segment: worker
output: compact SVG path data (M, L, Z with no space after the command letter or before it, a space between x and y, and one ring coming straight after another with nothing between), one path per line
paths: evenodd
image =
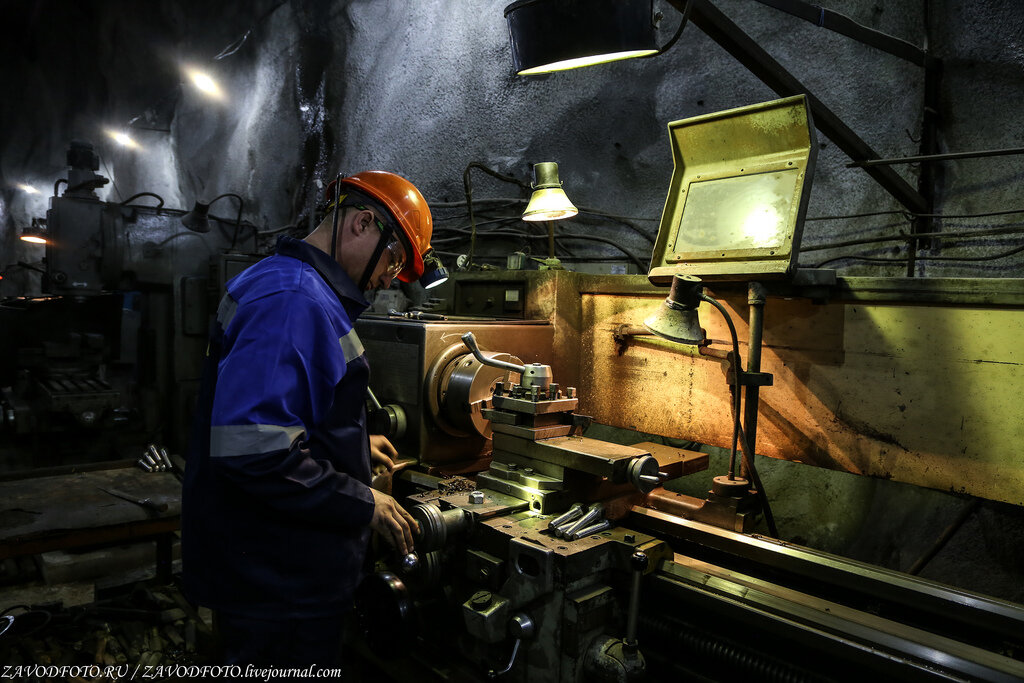
M226 664L301 667L337 664L344 615L360 578L371 528L403 555L412 552L416 521L391 496L371 488L371 473L392 469L397 452L384 436L367 435L365 402L370 370L353 323L368 306L364 292L389 286L394 278L410 283L422 276L432 230L432 219L424 198L412 183L393 173L369 170L330 183L326 218L303 240L281 236L274 253L229 281L213 324L183 484L182 527L183 588L191 601L213 609Z

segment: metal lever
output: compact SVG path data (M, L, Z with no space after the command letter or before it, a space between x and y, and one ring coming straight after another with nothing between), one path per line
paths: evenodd
M624 653L631 655L637 653L637 644L636 635L639 610L639 602L641 583L644 571L648 568L649 561L648 556L642 550L636 550L629 560L633 571L631 596L628 610L626 632L623 642Z
M369 386L367 386L366 393L371 405L374 410L381 410L382 406L372 390Z
M522 612L513 616L509 623L508 630L511 636L516 638L509 662L501 671L488 670L488 678L493 679L508 673L514 665L522 640L530 638L535 634L535 627L531 618Z
M461 336L461 340L479 362L483 364L508 370L525 375L526 371L525 366L507 362L485 357L480 350L472 332L466 332Z

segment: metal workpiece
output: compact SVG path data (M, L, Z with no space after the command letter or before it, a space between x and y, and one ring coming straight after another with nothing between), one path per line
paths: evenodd
M147 453L155 465L158 471L171 471L174 469L174 465L167 456L165 449L158 449L155 444L149 444L147 448Z
M602 519L604 510L601 503L593 503L579 519L573 521L562 533L562 538L575 538L575 534L597 523Z
M485 500L485 494L481 491L477 490L469 493L468 496L468 501L470 505L482 505Z
M554 529L571 522L583 516L584 512L584 506L580 503L575 503L570 509L553 519L549 523L549 528Z
M160 462L158 454L154 457L155 448L153 451L147 450L142 454L141 459L153 468L154 471L162 471L163 467Z
M159 448L159 453L161 460L166 466L168 471L175 471L176 469L175 465L171 460L167 451L166 448Z
M472 523L472 516L459 508L455 508L442 511L436 504L418 504L409 511L419 524L419 532L416 539L416 548L423 553L441 549L445 546L449 538L456 536L468 530Z
M571 534L571 540L579 540L585 537L592 536L605 531L611 528L611 523L607 520L603 520L578 530Z

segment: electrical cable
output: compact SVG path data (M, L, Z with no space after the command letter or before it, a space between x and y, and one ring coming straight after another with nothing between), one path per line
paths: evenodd
M764 487L754 464L754 453L747 439L740 422L741 407L740 403L741 397L739 377L741 373L740 367L741 357L739 351L738 337L734 323L725 308L715 299L701 292L700 299L711 304L722 314L726 321L729 329L733 348L734 360L732 365L734 394L733 408L734 414L734 444L738 435L744 462L750 475L759 499L761 503L770 534L773 538L779 538L775 522Z
M592 235L556 233L556 241L566 239L601 242L615 247L633 261L642 272L646 272L647 267L639 257L620 244L611 239ZM509 232L489 231L485 233L488 237L513 237L531 240L547 240L549 235L530 234L522 232ZM447 229L464 234L468 231L456 229ZM437 240L438 243L446 243L451 238L446 238L442 240Z
M653 245L656 240L647 232L630 222L624 217L601 213L580 208L577 218L581 215L589 215L604 218L608 218L628 227ZM648 219L638 219L641 220L650 220Z
M658 48L657 52L649 55L643 55L642 58L652 58L660 56L669 50L679 39L688 21L691 7L691 2L687 3L681 12L681 21L674 34L664 45Z
M119 203L122 206L127 206L135 199L146 196L156 198L159 202L156 207L148 207L159 209L164 206L164 199L158 194L151 192L140 192Z
M962 256L942 256L916 255L917 260L961 262L982 262L996 260L1024 252L1024 245L1002 253L976 257ZM851 259L880 264L899 264L907 262L905 258L893 258L871 257L855 255L847 255L832 258L810 267L819 268L826 264L845 259Z
M818 216L804 218L805 222L819 221L838 220L886 215L892 215L897 214L907 216L913 216L912 212L901 210L870 212L855 214L847 214L827 216Z
M22 261L19 261L15 264L18 266L30 270L38 272L45 275L48 272L43 268L26 263Z
M931 238L943 238L953 240L968 239L979 237L1020 233L1024 232L1024 226L1005 226L996 228L973 230L969 232L959 231L936 231L924 233L917 233L912 235L903 233L888 237L879 237L867 238L800 247L800 253L852 246L897 241L909 242L916 239Z
M470 172L473 168L477 168L500 180L514 184L529 191L533 188L511 176L502 174L478 162L470 162L466 167L463 174L464 190L471 228L470 237L470 246L466 268L472 267L475 252L476 234L476 226L472 203L472 185Z

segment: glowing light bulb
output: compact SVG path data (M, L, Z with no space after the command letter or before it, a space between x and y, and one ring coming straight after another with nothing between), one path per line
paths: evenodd
M17 185L21 190L29 194L39 194L39 190L27 184L21 183Z
M758 206L748 213L743 225L743 233L754 248L767 248L778 245L780 241L780 230L782 219L775 207L770 205Z
M109 129L105 131L108 136L120 145L131 149L135 149L139 147L137 142L124 132Z
M188 68L186 72L193 84L199 91L216 100L220 100L224 98L223 92L215 80L208 74L196 69Z

